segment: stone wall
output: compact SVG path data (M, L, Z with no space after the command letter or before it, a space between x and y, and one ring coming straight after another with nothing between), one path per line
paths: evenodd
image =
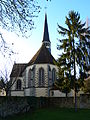
M80 108L86 108L90 109L90 94L81 94L80 97Z
M41 108L57 107L64 108L74 108L74 98L72 97L64 98L66 97L18 97L12 96L14 97L0 97L0 116L4 117L10 115L16 114L29 111L30 110ZM77 107L80 108L85 108L90 109L90 94L84 95L85 94L81 95L79 95L81 96L77 98Z
M74 108L74 104L73 99L74 101L73 97L66 98L64 97L50 97L49 99L49 103L51 107L58 107L63 108L61 107L70 108Z
M25 109L24 108L28 106L28 104L26 98L22 97L0 97L0 116L3 117L7 117L5 116L16 114L21 112L25 112Z
M11 96L24 96L24 90L19 90L21 91L17 90L12 90L11 92Z

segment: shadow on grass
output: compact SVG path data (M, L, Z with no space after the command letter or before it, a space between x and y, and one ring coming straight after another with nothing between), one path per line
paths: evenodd
M0 119L1 120L90 120L90 109L78 109L76 113L74 109L60 108L44 108L42 109L34 110L33 112L29 112L21 114L18 114L13 116L9 116L6 118L1 119L3 118Z

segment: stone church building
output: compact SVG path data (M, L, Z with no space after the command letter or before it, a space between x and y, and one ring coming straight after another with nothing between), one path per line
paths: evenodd
M52 96L50 92L51 87L52 89L53 84L56 79L57 66L55 64L55 60L51 53L51 43L49 38L49 34L47 20L47 16L45 13L45 17L44 30L42 44L40 48L28 63L22 64L23 63L17 64L16 62L13 66L13 68L10 77L11 82L12 86L10 91L10 95L13 96L34 96L38 97L43 96L45 97Z

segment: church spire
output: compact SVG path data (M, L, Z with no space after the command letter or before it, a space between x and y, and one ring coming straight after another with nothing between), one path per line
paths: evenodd
M47 20L47 14L45 14L45 18L44 29L43 39L42 43L47 47L45 48L49 48L48 49L51 53L51 43L49 37L48 27Z

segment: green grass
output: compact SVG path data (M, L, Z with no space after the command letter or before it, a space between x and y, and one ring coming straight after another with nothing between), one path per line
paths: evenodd
M37 110L32 113L27 113L20 115L13 116L5 119L6 120L90 120L90 109L88 110L87 108L86 110L84 109L81 110L80 108L76 113L74 110L75 109L66 109L62 108L64 109L58 108L50 108L48 109L41 109Z

